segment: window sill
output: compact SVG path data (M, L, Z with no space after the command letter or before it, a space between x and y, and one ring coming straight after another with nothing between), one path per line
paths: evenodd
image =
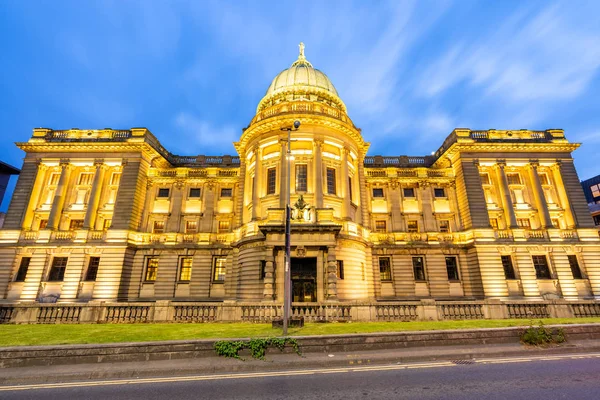
M212 284L223 284L226 282L222 281L212 281Z
M190 284L190 281L188 280L184 280L186 281L177 281L177 284Z
M153 284L156 282L154 281L144 281L141 283L146 284Z

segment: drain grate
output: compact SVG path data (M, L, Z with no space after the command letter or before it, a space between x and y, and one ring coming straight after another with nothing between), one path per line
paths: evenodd
M475 361L473 360L453 360L451 361L453 364L460 365L468 365L475 364Z

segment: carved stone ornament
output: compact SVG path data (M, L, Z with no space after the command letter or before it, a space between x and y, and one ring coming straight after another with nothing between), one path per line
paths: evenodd
M296 256L299 257L305 257L306 255L306 249L302 246L298 246L296 249Z
M294 205L292 210L292 214L291 218L296 221L300 222L305 221L310 221L311 217L311 208L309 204L305 202L302 195L300 195L297 201Z

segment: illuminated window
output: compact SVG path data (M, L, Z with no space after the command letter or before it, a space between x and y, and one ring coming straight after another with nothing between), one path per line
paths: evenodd
M415 281L425 281L426 279L425 271L424 266L424 259L421 255L416 257L412 257L412 260L414 276Z
M232 188L222 188L221 191L221 197L232 197Z
M548 185L550 184L549 181L547 174L543 173L538 175L540 179L541 184L544 185Z
M197 233L197 221L186 221L185 232L185 233L189 234L193 234Z
M230 222L228 221L219 221L218 230L219 233L226 232L228 232L230 227Z
M330 194L334 195L337 193L336 190L336 172L334 168L327 168L327 193Z
M82 229L83 227L84 220L80 219L72 219L70 220L69 229L71 230L75 230Z
M110 185L114 186L119 185L121 177L121 173L119 172L115 172L111 174Z
M449 233L450 231L450 225L448 220L440 220L439 223L439 229L441 233Z
M489 174L487 173L481 173L480 176L481 181L482 185L489 185L491 184Z
M600 184L595 184L597 185L591 185L590 188L593 197L600 197Z
M105 230L109 229L112 225L112 220L110 219L105 219L103 223L103 229Z
M383 188L373 188L372 192L373 194L373 198L382 198L384 197L384 193Z
M158 257L149 257L147 258L146 259L146 269L144 277L145 277L144 281L147 282L152 282L156 281L158 268Z
M383 233L387 232L387 224L385 220L379 220L375 221L375 228L376 232Z
M226 268L226 258L222 257L215 257L213 261L213 282L224 282L225 280Z
M100 257L90 257L89 264L88 262L88 267L85 278L85 281L96 281L98 271L99 267Z
M52 173L49 180L49 185L53 185L54 186L58 185L58 184L60 177L60 173Z
M532 255L532 259L536 273L536 279L551 279L551 275L546 256L542 255Z
M572 273L574 279L583 279L582 273L579 265L578 260L576 255L567 255L569 263Z
M391 266L390 257L380 257L379 259L379 263L380 277L381 281L391 281L392 279L391 270Z
M48 221L47 219L44 219L40 220L39 230L44 229L47 227Z
M490 218L490 224L492 228L497 229L498 229L498 219L496 218Z
M415 197L415 193L414 188L404 188L403 191L403 196L407 198L413 198Z
M306 192L307 190L307 165L305 164L298 164L295 166L296 170L296 192Z
M560 228L560 220L557 218L553 218L552 220L551 218L552 225L556 228Z
M446 197L445 190L444 188L434 188L434 197L439 198L444 198Z
M31 257L22 257L20 263L15 279L15 282L23 282L25 281L31 259Z
M531 228L530 221L530 219L520 218L518 219L517 220L517 225L522 228L527 228L527 229Z
M79 185L91 185L93 180L94 174L92 173L88 173L84 172L79 175L78 184Z
M161 234L164 233L165 224L164 221L154 221L153 226L153 228L152 232L157 234Z
M336 273L337 280L338 279L343 280L344 278L344 267L343 260L337 260Z
M502 257L501 255L501 260L506 280L507 279L512 279L512 280L516 279L516 277L513 265L511 256L509 255L503 255Z
M200 198L201 196L201 189L199 188L190 188L189 193L189 198Z
M276 190L276 168L275 167L267 169L267 195L275 194Z
M180 259L179 280L180 281L187 282L191 280L192 264L192 257L183 257L181 258Z
M68 258L66 257L54 257L50 271L48 277L48 281L63 281L67 264Z
M414 220L410 221L408 221L407 224L408 232L411 233L417 233L419 232L418 221Z
M506 174L509 186L510 185L521 185L521 181L520 176L518 173L510 173Z
M448 280L459 280L458 266L457 259L457 258L453 256L449 256L445 258Z
M160 198L168 198L170 193L170 189L168 188L159 188L157 197Z

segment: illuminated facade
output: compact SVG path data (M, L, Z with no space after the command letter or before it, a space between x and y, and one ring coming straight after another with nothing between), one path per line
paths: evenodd
M570 154L580 145L568 142L561 129L515 131L454 129L433 156L368 156L369 145L347 115L346 107L327 76L311 66L301 51L298 61L275 77L257 108L256 114L235 145L238 156L174 156L146 129L114 130L66 130L34 129L31 140L16 145L27 153L0 238L0 297L6 301L33 301L54 298L60 302L170 300L281 303L283 290L284 228L287 167L285 133L280 130L298 120L303 124L293 135L291 146L292 260L293 302L346 303L427 299L583 299L600 297L600 239L592 221Z

